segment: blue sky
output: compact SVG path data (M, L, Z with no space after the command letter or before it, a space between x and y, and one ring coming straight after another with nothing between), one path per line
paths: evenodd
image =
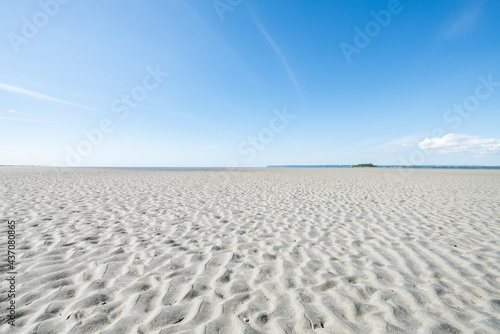
M272 164L350 164L368 162L379 164L439 164L500 165L500 3L493 1L247 1L243 0L197 1L9 1L3 0L0 13L0 164L33 164L67 166L264 166Z

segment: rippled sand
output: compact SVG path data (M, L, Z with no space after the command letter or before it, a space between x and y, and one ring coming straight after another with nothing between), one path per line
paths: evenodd
M13 219L17 224L17 328L20 333L383 333L500 333L500 171L488 170L309 169L251 169L235 171L194 171L18 168L0 167L2 221ZM10 327L6 322L6 284L1 284L1 333L8 332ZM2 224L0 253L6 253L6 227ZM3 278L7 276L5 262L0 264Z

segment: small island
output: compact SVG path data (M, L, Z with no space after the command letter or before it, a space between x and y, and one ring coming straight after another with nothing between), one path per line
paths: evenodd
M351 165L350 168L365 167L378 167L376 166L371 163L366 163L368 164L363 164Z

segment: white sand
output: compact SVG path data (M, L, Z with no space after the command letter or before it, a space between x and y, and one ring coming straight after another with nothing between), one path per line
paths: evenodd
M1 192L0 203L2 224L0 244L2 279L6 276L6 218L17 222L17 332L24 333L384 333L500 333L500 170L414 170L400 174L398 170L376 169L257 169L241 171L139 171L104 169L55 170L47 168L18 168L0 167ZM1 333L11 330L6 322L6 284L2 283L0 293Z

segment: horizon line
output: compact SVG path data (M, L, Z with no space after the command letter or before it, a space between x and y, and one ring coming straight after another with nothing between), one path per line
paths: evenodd
M135 169L221 169L234 170L241 169L264 168L348 168L356 165L342 164L329 165L325 164L311 165L276 165L237 167L213 166L63 166L41 165L17 165L5 164L7 165L0 164L0 167L32 167L55 168L66 168L70 169L85 168L105 168L128 169L126 168ZM482 169L500 169L500 165L453 165L447 164L449 165L374 165L374 167L365 167L368 168L427 168L435 169L439 168L458 169L462 168L467 169L473 168Z

